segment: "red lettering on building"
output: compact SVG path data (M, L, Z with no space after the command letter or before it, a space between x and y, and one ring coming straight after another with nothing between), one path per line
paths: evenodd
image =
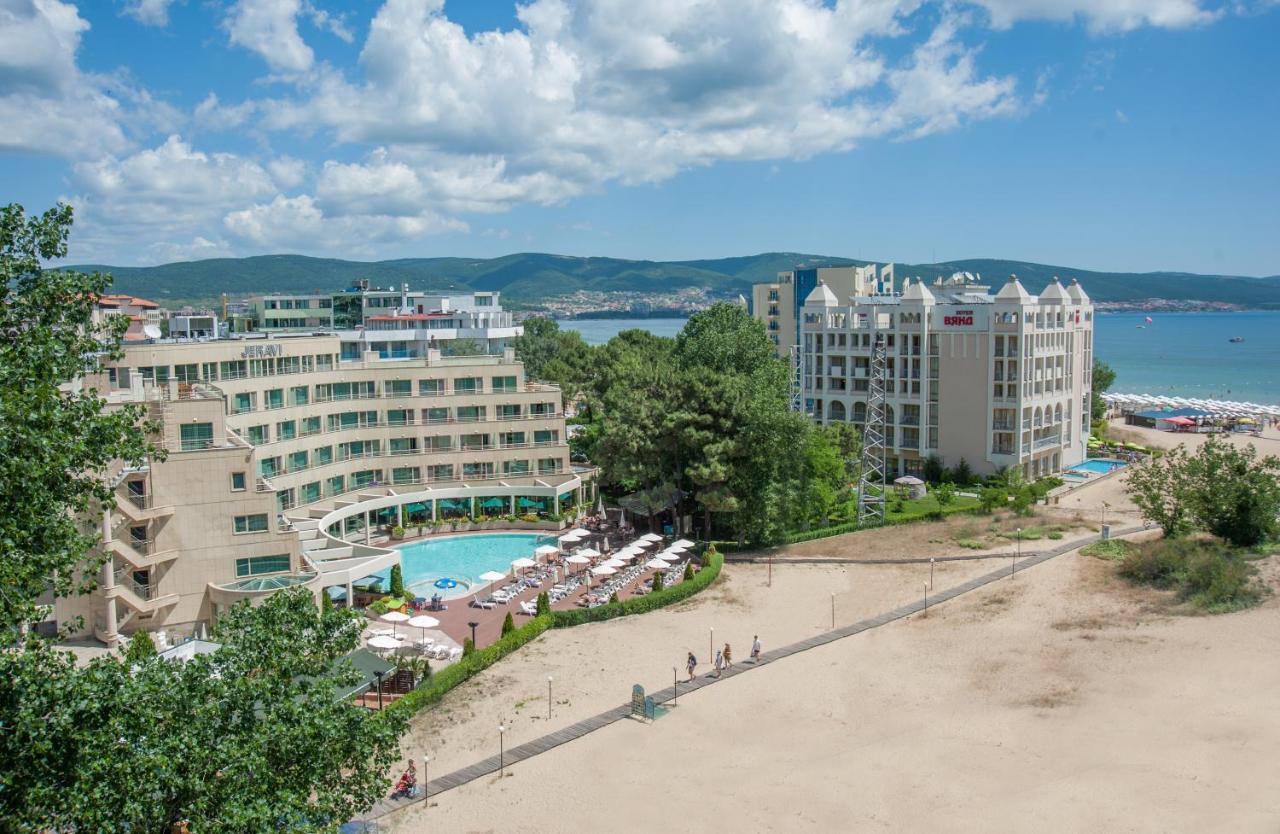
M955 315L953 316L944 316L943 320L944 326L973 326L974 322L974 315Z

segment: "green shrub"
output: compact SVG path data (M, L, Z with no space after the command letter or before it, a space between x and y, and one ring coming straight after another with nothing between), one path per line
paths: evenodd
M1213 613L1237 610L1255 604L1261 597L1261 593L1253 579L1253 568L1237 556L1224 550L1205 550L1188 557L1184 593L1196 606Z
M1062 531L1055 530L1048 532L1047 537L1052 540L1060 540L1064 538L1064 534Z
M663 589L664 577L664 573L660 570L654 573L652 591L660 591Z
M1121 563L1120 574L1133 581L1165 588L1173 587L1179 584L1185 575L1188 557L1197 544L1188 540L1161 540L1154 542L1145 543L1134 548L1126 555Z
M334 609L334 605L333 600L327 590L322 589L321 598L321 611L325 614L331 613Z
M686 581L693 579L695 575L693 568L692 563L686 563L682 579Z
M960 539L955 543L960 547L968 549L977 550L983 549L984 545L981 541L973 539Z
M611 594L609 602L612 603L619 603L619 598L616 591Z
M125 653L125 661L131 664L137 664L146 659L157 655L157 650L149 632L140 630L134 633L129 640Z
M405 592L402 568L400 564L395 564L391 566L389 589L391 596L397 599L403 599Z
M515 626L512 614L508 612L503 621L501 629L501 635L505 636L515 631Z
M463 650L463 654L462 657L468 657L475 652L475 647L474 643L470 637L465 637L462 646Z
M546 591L538 594L536 604L536 615L541 616L548 614L551 610L549 597Z
M1122 561L1134 546L1124 540L1110 539L1093 543L1081 549L1082 555L1098 558L1109 561Z
M980 493L980 504L981 508L984 512L991 513L998 507L1002 507L1008 503L1008 491L1001 486L987 486L982 489Z

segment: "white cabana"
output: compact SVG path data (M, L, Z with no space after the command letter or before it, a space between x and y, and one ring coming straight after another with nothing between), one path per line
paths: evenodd
M644 541L656 543L662 541L662 536L654 533L649 533L639 537Z
M578 550L577 555L585 557L589 559L598 557L602 555L599 550L589 547Z
M591 574L598 576L604 576L611 575L616 573L616 569L607 565L601 565L591 569Z
M535 560L524 557L515 559L511 563L512 567L518 569L525 569L534 567L538 564Z
M579 528L575 528L560 536L558 540L563 543L570 543L578 541L590 535L589 531Z
M670 567L670 563L660 558L656 557L646 562L645 567L653 569L666 569Z
M612 558L603 563L606 566L617 568L625 567L626 563L623 559L616 558Z
M535 549L535 555L543 557L554 555L559 553L559 548L549 545L542 545Z
M584 556L575 554L567 557L565 561L571 564L586 564L590 563L591 559Z

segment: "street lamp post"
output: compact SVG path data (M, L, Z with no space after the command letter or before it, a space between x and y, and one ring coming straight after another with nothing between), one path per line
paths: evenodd
M424 807L429 807L429 769L430 755L424 755L423 782L423 789Z
M548 703L547 701L548 710L547 714L548 722L551 718L552 706L552 683L553 679L550 675L547 677L548 691Z
M477 648L476 639L476 630L479 624L477 621L472 621L467 623L471 631L472 648L474 649Z
M1020 527L1016 529L1017 538L1016 541L1016 553L1015 558L1011 566L1011 578L1016 572L1016 566L1017 562L1020 558L1021 534L1022 531Z
M678 705L678 672L676 667L673 667L673 705Z
M930 559L930 569L929 588L932 589L934 581L934 576L935 560L932 556Z
M708 661L711 662L714 657L714 627L710 627L709 634L709 646Z
M928 604L928 599L929 583L923 583L924 603L923 613L927 618Z
M835 594L833 591L830 596L831 606L831 627L834 631L835 625Z
M500 758L499 777L505 776L504 771L505 752L504 745L504 736L506 728L504 724L500 724L498 728L500 737Z
M378 708L380 712L383 707L383 701L382 682L385 672L380 670L375 672L377 683Z

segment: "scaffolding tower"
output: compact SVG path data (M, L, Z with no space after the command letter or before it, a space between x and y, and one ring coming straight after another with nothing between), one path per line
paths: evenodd
M789 354L789 367L791 410L802 413L806 413L803 400L803 371L802 358L799 345L792 345Z
M861 462L858 487L858 525L863 526L869 523L882 522L885 516L886 491L886 398L887 350L884 334L876 333L873 344L868 385L868 398L866 412L866 421L863 427Z

